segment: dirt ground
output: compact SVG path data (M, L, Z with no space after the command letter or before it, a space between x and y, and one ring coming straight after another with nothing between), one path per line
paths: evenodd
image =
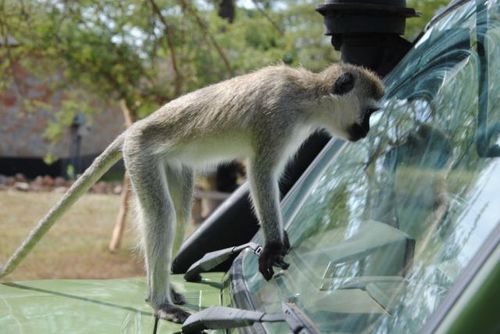
M16 270L1 281L58 278L113 278L137 276L144 276L142 257L135 249L136 243L136 234L134 230L130 215L127 224L120 250L111 255L107 248L118 210L120 197L116 195L92 194L86 194L63 216L37 245ZM0 265L4 264L7 259L36 223L62 195L55 193L37 193L13 191L0 191Z

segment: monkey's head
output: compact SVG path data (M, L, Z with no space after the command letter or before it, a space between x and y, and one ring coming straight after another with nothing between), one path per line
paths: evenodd
M370 71L361 67L343 64L341 65L333 65L328 68L319 74L321 85L319 89L320 101L319 109L321 126L333 134L350 141L356 141L364 137L368 134L370 126L369 123L370 116L379 109L379 102L384 94L384 85L377 75Z

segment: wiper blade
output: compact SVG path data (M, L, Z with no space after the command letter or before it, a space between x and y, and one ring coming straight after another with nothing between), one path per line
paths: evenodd
M182 326L182 333L198 333L206 329L226 329L240 327L249 326L256 322L277 322L284 321L283 314L267 314L263 312L246 310L234 308L218 306L213 306L199 312L193 314L186 319Z
M214 306L193 314L182 324L182 333L198 333L206 329L226 329L240 327L249 326L256 322L279 322L286 321L293 334L319 334L320 332L311 320L294 304L283 302L282 307L283 313L275 313L269 314L258 311L254 311L218 306Z
M218 265L222 263L232 256L237 254L243 250L248 248L252 250L255 254L259 255L262 251L262 247L254 242L250 242L245 244L238 246L231 247L207 253L199 260L192 264L190 268L185 272L184 278L186 281L195 282L199 282L201 279L200 273L209 271Z

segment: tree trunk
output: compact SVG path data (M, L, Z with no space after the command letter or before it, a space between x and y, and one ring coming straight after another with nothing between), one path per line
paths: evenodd
M115 252L120 246L125 226L126 218L128 213L129 205L128 205L131 192L130 187L130 181L127 173L125 172L123 179L122 186L120 206L119 212L117 216L111 239L108 247L111 252ZM134 116L130 110L127 106L126 102L122 99L119 104L122 111L125 122L127 128L133 124L134 120Z

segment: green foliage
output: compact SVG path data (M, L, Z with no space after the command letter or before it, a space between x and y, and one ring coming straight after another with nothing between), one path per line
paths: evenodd
M318 2L310 0L255 1L259 8L246 6L237 8L236 21L231 24L217 16L217 1L203 0L192 3L186 0L86 0L74 1L52 0L0 0L0 39L13 38L19 42L15 48L0 48L0 70L6 74L0 77L0 90L12 85L15 81L10 70L18 63L52 87L65 92L65 101L59 110L54 110L54 122L48 125L45 135L50 141L59 139L77 112L83 112L91 116L93 110L90 106L93 96L113 104L122 98L136 117L144 117L166 102L179 95L235 75L248 72L264 66L281 62L318 70L339 59L324 32L322 16L314 11ZM408 4L423 13L422 18L409 20L407 35L411 36L422 28L436 8L448 2L444 0L424 1L409 0ZM30 109L50 108L31 100Z
M416 18L411 18L407 20L405 35L406 36L411 39L415 38L424 28L425 26L435 14L438 10L444 8L451 1L447 0L428 0L424 1L412 0L406 0L407 7L413 8L419 12L420 16Z
M66 173L70 179L75 179L76 177L75 167L71 164L69 164L66 169Z
M43 160L45 164L50 165L57 161L58 159L53 154L49 153L47 154L46 154Z
M99 110L93 107L86 99L85 92L75 90L71 90L66 93L66 99L62 100L59 110L52 110L52 106L45 104L43 108L51 110L54 116L52 122L49 122L44 132L44 138L51 142L55 142L62 139L68 127L72 125L74 119L80 112L90 117ZM33 104L37 104L36 100Z

